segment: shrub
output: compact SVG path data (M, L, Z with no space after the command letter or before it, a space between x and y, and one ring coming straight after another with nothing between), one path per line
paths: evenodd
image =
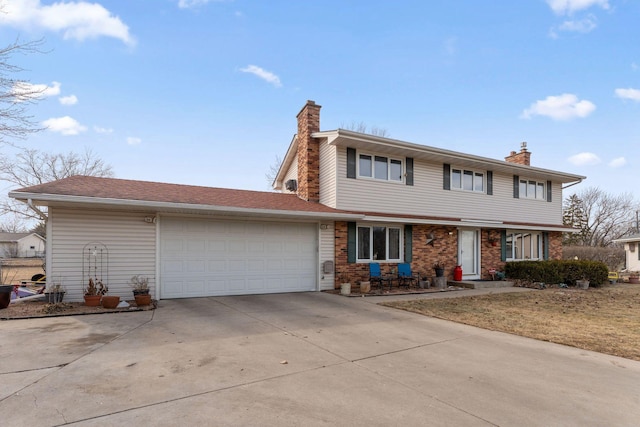
M547 261L528 261L508 262L505 266L505 272L507 277L511 279L516 279L553 284L563 283L573 285L575 285L576 281L584 278L589 279L592 286L598 286L606 282L608 275L608 269L607 265L599 261L579 260L549 260Z

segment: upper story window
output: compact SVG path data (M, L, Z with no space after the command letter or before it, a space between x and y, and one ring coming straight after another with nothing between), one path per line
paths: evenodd
M367 154L359 154L358 159L358 176L363 177L391 181L402 182L403 178L403 165L402 160L379 156L375 156Z
M536 181L524 179L519 179L519 198L526 198L542 200L546 200L545 183L543 182Z
M451 188L458 190L480 192L485 193L485 177L484 173L475 171L452 168L451 171Z
M365 226L359 225L357 228L356 247L357 245L357 257L358 261L400 261L401 257L401 227L373 226Z

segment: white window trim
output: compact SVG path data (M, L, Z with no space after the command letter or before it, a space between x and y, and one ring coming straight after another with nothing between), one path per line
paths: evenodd
M544 259L544 240L543 233L534 231L526 230L507 230L506 233L507 241L509 237L518 234L526 234L535 235L538 241L538 252L537 257L525 258L514 258L514 251L513 238L511 244L511 253L506 254L506 261L516 262L521 261L538 261ZM533 241L531 241L529 250L532 252L533 245Z
M368 263L372 262L385 263L395 263L402 262L404 258L404 228L395 224L356 224L356 263ZM381 260L373 259L373 252L374 248L373 241L373 227L385 227L385 240L386 246L385 250L387 255L389 254L389 229L395 229L399 230L399 259L389 259ZM359 228L370 228L369 243L370 252L369 254L369 258L359 258L359 249L360 245L359 232Z
M533 179L526 178L520 177L518 182L519 192L519 198L524 199L530 200L547 201L547 186L546 181L541 181ZM536 193L533 197L529 196L527 190L527 194L523 195L521 189L521 184L525 181L525 188L529 188L528 187L530 183L535 183ZM542 190L542 197L536 197L537 193L537 189L541 184Z
M461 167L457 167L452 165L450 169L450 189L454 191L461 191L471 193L486 194L487 190L487 176L486 171L482 171L470 169L466 169ZM462 180L464 176L464 172L472 172L472 189L468 190L463 188L463 182L461 182L461 187L457 189L454 185L454 171L460 171ZM483 179L483 190L481 191L475 190L475 182L476 174L482 175Z
M356 165L357 177L360 179L374 180L380 182L388 182L402 184L405 182L406 169L405 161L401 158L391 157L387 155L377 155L366 152L356 152ZM375 161L376 157L383 157L387 159L387 179L375 178ZM371 157L371 176L361 175L360 168L360 156L367 156ZM400 162L401 171L400 180L390 179L391 170L391 162L393 161Z

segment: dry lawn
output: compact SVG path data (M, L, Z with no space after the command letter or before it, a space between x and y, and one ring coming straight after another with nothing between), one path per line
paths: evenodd
M613 355L640 361L640 285L623 283L585 290L555 288L522 293L491 294L482 296L389 302L383 305L491 330L499 331Z

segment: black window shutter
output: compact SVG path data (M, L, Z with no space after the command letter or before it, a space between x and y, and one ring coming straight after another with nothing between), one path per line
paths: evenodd
M501 261L506 261L507 257L507 247L506 242L507 244L506 230L502 230L501 233Z
M450 173L451 175L451 168L450 164L443 164L443 189L446 190L450 190L451 188Z
M486 172L487 180L487 195L493 195L493 175L492 171L488 171Z
M407 186L413 186L414 184L414 165L413 158L407 157L405 161L406 163L406 179L405 181Z
M552 202L552 185L551 181L547 181L547 202Z
M404 226L404 248L405 262L412 262L412 225L409 224Z
M549 257L549 233L547 232L543 232L543 259L548 261Z
M356 177L356 150L352 148L347 148L347 178L350 178L355 179Z
M356 263L356 222L348 222L347 225L348 238L347 243L347 263Z
M513 197L515 198L519 198L519 177L518 175L514 175L513 178Z

